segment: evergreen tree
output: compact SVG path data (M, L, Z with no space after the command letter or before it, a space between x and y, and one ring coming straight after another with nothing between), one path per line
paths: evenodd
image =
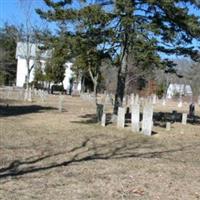
M19 33L16 27L13 25L4 24L3 28L0 29L0 78L0 83L3 84L8 85L15 82L16 72L17 64L15 56L16 52L16 44Z

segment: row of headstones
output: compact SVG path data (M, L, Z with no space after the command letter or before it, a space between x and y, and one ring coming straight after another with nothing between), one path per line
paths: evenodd
M140 132L140 128L141 130L141 132L145 135L151 136L152 132L153 124L153 106L152 104L148 104L144 105L143 110L143 119L141 123L140 120L140 104L133 104L131 107L131 130L134 132ZM126 108L123 107L119 107L118 110L117 123L117 127L120 128L124 128L125 126L125 122ZM101 125L105 127L106 125L106 114L105 112L102 114ZM187 113L183 113L182 116L182 124L185 125L187 124ZM166 130L169 131L171 130L171 124L172 123L168 122L166 124ZM140 127L141 125L142 123L142 127Z
M48 97L48 92L40 89L39 90L35 89L33 89L29 88L31 89L26 90L28 89L23 90L23 93L21 94L25 101L26 101L26 100L31 102L33 99L33 97L39 97L42 102L46 101Z
M151 135L153 126L153 105L151 104L146 104L143 109L143 114L142 127L141 132L145 135ZM140 104L133 104L131 107L131 130L134 132L140 132ZM124 128L125 126L125 122L126 108L124 107L119 107L118 110L117 123L117 127L120 128ZM101 124L102 126L106 126L106 115L105 111L102 115Z
M7 87L5 88L1 88L0 91L0 95L2 99L7 99L20 100L24 98L21 97L23 93L23 89L18 89L11 87Z
M33 96L38 96L42 101L43 102L47 99L48 95L48 92L43 90L38 90L29 88L31 89L28 90L19 88L15 89L11 87L9 88L3 89L2 88L0 92L1 94L1 98L8 99L19 100L32 101Z
M153 126L153 105L151 104L146 104L143 109L143 113L142 128L141 132L145 135L151 135ZM140 130L140 104L133 104L131 107L131 130L134 132L139 132ZM122 128L126 127L125 126L125 114L126 108L120 107L118 111L117 126L117 127Z
M93 94L89 93L80 93L81 100L82 98L83 100L91 102L94 101L94 97Z

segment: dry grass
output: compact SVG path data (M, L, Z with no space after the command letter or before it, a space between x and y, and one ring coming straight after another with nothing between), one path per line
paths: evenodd
M45 200L54 199L62 200L95 199L99 200L124 199L154 199L170 200L181 199L189 200L196 199L200 199L200 126L189 124L184 126L179 123L173 123L171 132L167 132L163 127L155 127L154 130L157 134L151 137L146 137L136 133L132 133L128 127L122 130L117 129L114 125L110 125L105 128L101 127L97 124L93 123L94 106L75 97L66 96L64 104L65 112L59 113L56 108L58 100L58 96L51 96L47 103L35 102L28 104L20 102L9 102L9 108L3 109L0 122L0 199L7 200L13 200L38 199ZM157 106L156 110L170 111L174 109L172 102L170 105L165 107Z

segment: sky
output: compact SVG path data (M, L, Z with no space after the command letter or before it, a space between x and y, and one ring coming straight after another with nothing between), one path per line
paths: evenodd
M22 7L19 2L21 1L19 0L0 0L0 26L1 26L6 22L8 22L10 24L20 24L24 22L25 18L24 12ZM42 0L33 0L32 10L34 10L34 8L39 8L44 7L44 4ZM36 13L33 12L33 15L32 20L33 18L35 22L39 22L41 21L39 17ZM21 0L24 1L31 1L29 0Z
M41 22L41 21L40 17L36 14L34 10L37 8L40 8L45 9L46 7L44 2L42 1L44 0L0 0L0 27L2 27L5 22L9 22L7 23L12 24L18 25L23 23L25 19L24 10L23 6L21 4L20 6L20 1L23 2L32 2L32 22L35 24L40 24ZM199 12L193 8L190 7L190 13L200 16L200 12ZM94 4L95 0L90 0L92 4L93 2ZM78 6L78 3L75 3L75 6ZM24 3L23 5L25 5Z

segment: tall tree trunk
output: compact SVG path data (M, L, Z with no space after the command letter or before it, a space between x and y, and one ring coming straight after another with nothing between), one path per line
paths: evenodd
M93 83L94 99L94 101L97 106L97 83L96 79Z
M128 66L128 52L125 52L123 58L122 57L122 62L120 67L118 71L118 75L117 86L116 90L114 106L113 113L115 115L117 115L118 109L118 107L122 106L123 100L125 89L125 85L127 72Z
M89 69L89 73L93 83L93 87L94 99L95 104L97 105L97 91L98 77L99 76L98 73L95 77L93 74L90 68Z
M85 91L85 76L83 75L81 83L81 92L84 93Z

